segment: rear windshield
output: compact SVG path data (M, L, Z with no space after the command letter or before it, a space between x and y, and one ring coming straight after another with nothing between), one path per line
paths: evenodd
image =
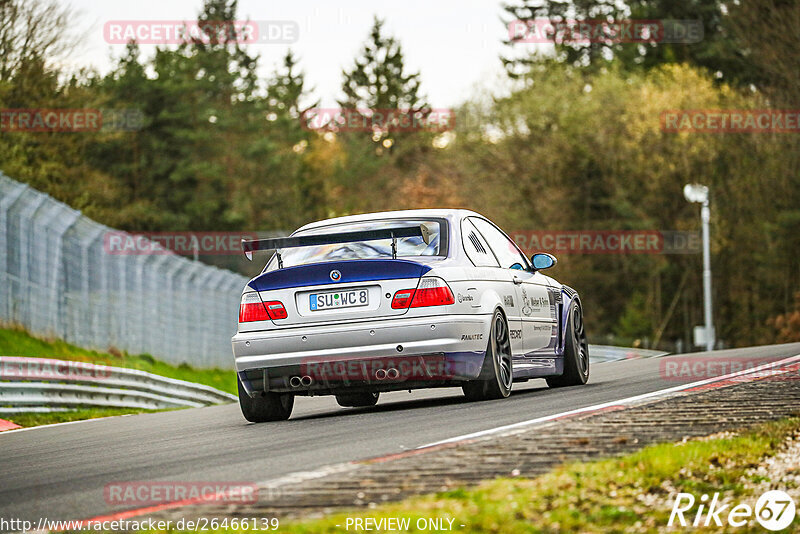
M430 233L430 243L426 244L421 237L406 237L397 239L397 258L404 258L426 256L446 256L447 224L444 219L387 219L375 221L336 224L294 233L293 236L301 236L384 229L383 228L425 225ZM392 257L391 239L302 247L280 250L284 267L288 267L321 262ZM271 271L278 268L276 259L273 255L264 271Z

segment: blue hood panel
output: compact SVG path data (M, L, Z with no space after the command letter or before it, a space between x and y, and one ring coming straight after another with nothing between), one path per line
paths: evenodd
M262 291L329 284L349 283L380 280L412 278L418 278L432 269L428 266L408 260L374 259L334 262L329 262L290 267L261 274L250 281L248 286L258 291ZM341 278L335 281L331 279L330 272L337 269L341 274Z

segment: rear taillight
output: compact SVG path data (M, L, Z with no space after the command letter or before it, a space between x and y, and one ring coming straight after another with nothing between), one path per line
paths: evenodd
M410 289L397 291L394 296L392 303L392 308L397 309L446 305L454 304L455 300L452 292L444 280L434 277L422 278L416 290Z
M244 322L263 321L271 319L275 320L287 318L288 314L283 304L279 301L274 301L262 302L257 292L243 293L240 305L239 320L240 323Z
M248 322L269 320L269 315L257 292L243 293L240 305L239 318L239 323Z
M447 284L440 278L431 277L429 278L422 278L411 303L410 307L420 307L446 305L454 304L455 300L451 290Z
M415 290L413 289L408 289L397 291L394 295L391 306L394 309L407 309L409 306Z
M283 319L287 318L288 314L283 304L279 301L270 301L265 303L270 318L274 320Z

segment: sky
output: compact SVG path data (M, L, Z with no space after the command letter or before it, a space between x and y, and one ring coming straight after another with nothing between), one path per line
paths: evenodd
M238 18L255 21L291 21L297 24L298 34L293 44L264 43L247 45L250 51L260 55L260 74L265 78L278 65L289 47L300 57L300 64L315 98L321 100L322 105L335 105L335 99L341 97L342 69L350 67L368 35L374 14L384 19L387 33L398 38L403 48L407 71L421 73L422 91L432 107L452 107L473 96L481 89L490 90L503 86L502 67L499 58L504 48L502 42L507 33L501 20L501 0L406 0L401 2L380 0L239 0ZM78 14L74 21L75 28L85 32L84 45L62 63L72 67L93 66L102 73L107 72L113 63L112 59L124 51L124 44L109 44L104 35L104 26L108 21L194 20L202 7L202 0L62 0L63 5L70 5ZM142 46L144 56L152 56L154 45Z

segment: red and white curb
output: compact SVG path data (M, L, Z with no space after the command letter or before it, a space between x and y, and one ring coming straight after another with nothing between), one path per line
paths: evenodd
M798 365L790 365L800 361L800 354L791 357L733 373L727 374L648 393L568 411L548 416L541 417L455 437L420 446L417 450L422 450L447 444L463 442L487 436L506 433L523 429L530 426L567 418L598 412L621 409L656 400L662 400L684 392L713 389L745 383L779 375L798 369Z
M10 421L0 419L0 432L7 431L22 428L18 425Z

